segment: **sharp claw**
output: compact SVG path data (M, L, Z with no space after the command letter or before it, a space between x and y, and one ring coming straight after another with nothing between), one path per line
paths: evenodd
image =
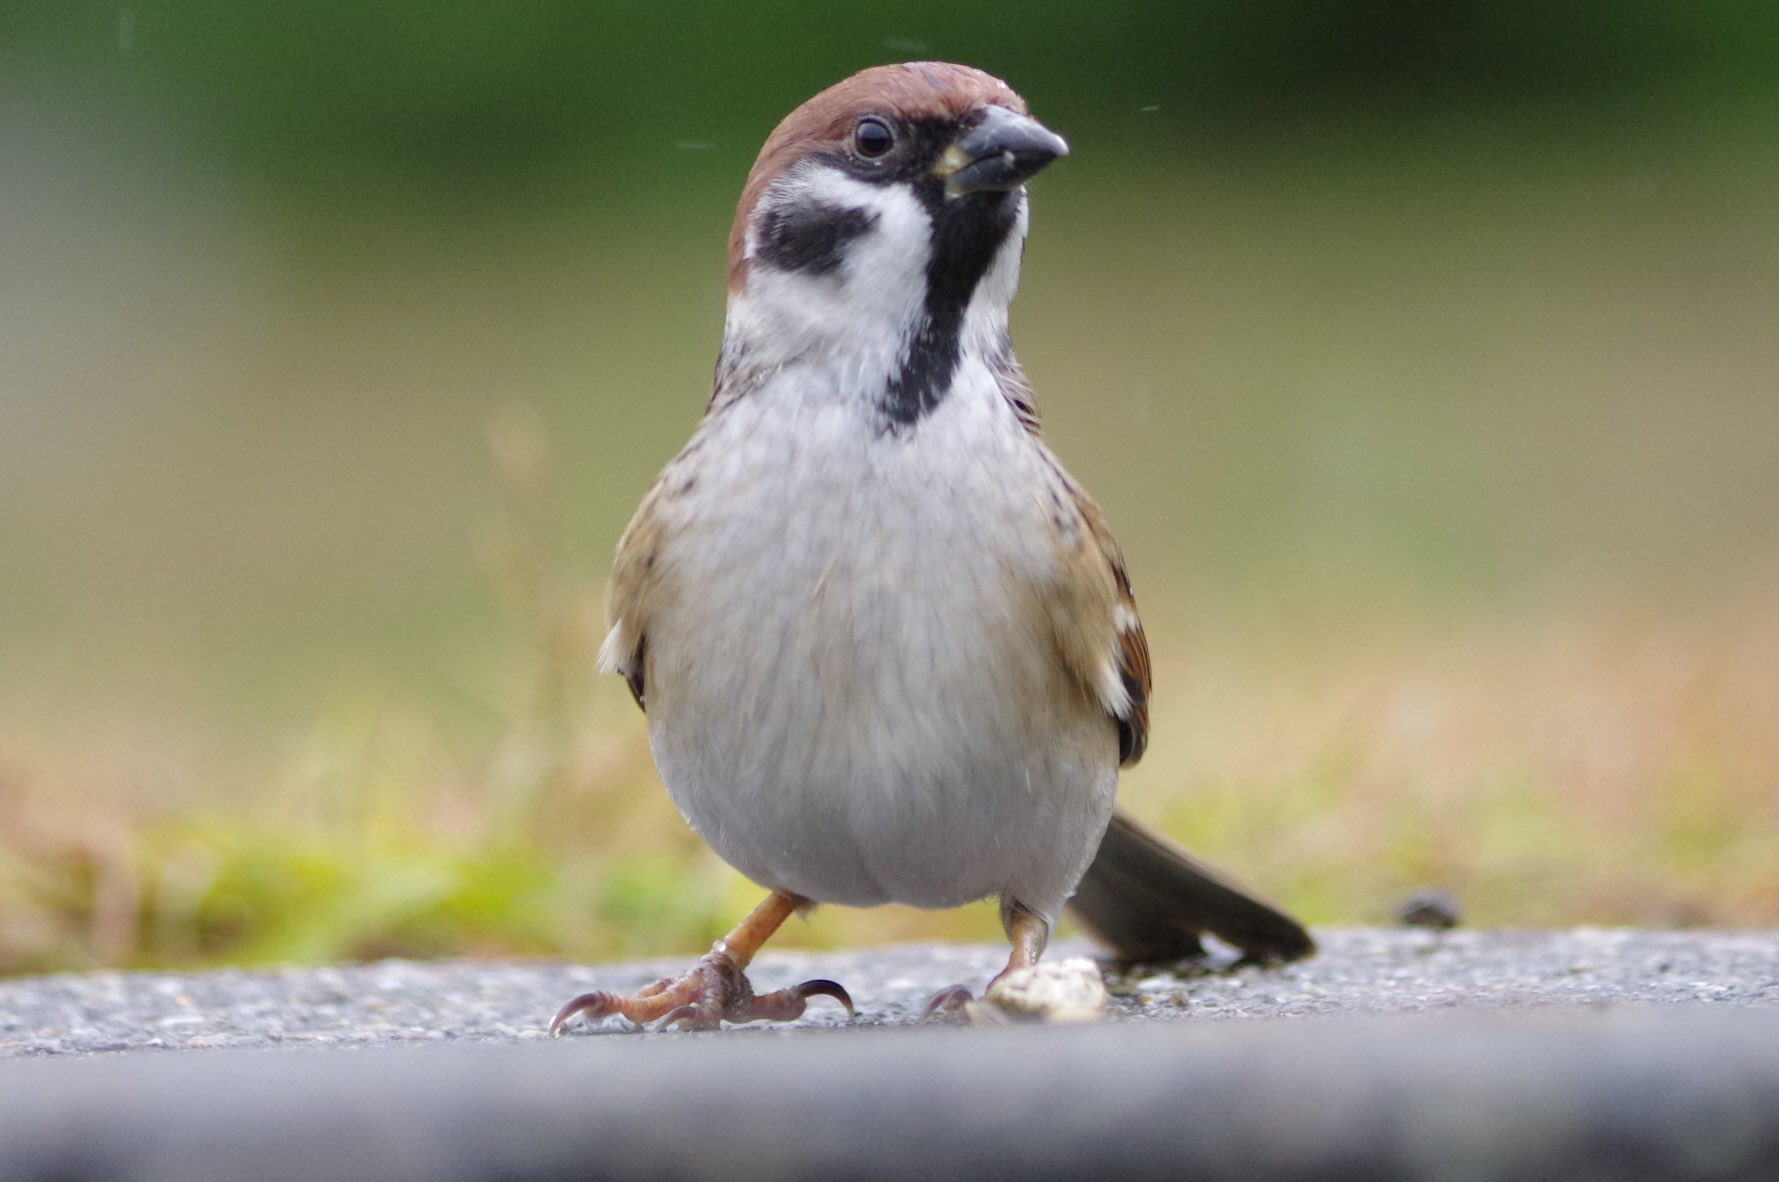
M550 1024L548 1033L552 1036L559 1035L567 1023L576 1017L584 1014L591 1020L598 1020L616 1011L614 1005L618 1000L611 994L599 990L578 995L562 1007Z
M718 1023L707 1023L696 1004L684 1004L666 1014L656 1023L654 1030L658 1032L669 1030L676 1023L684 1022L687 1030L700 1030L709 1029Z
M973 995L967 987L960 985L953 985L940 990L929 999L921 1014L921 1021L926 1022L940 1012L949 1014L961 1011L966 1004L973 1000Z
M803 999L818 996L827 996L837 1001L844 1007L850 1018L856 1018L856 1011L852 1000L846 989L836 982L826 979L816 979L801 983L794 988L794 992Z

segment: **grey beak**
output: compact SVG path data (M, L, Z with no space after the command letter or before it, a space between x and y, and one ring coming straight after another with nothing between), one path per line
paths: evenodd
M998 106L986 106L979 121L945 151L933 171L945 181L947 192L953 196L986 191L1007 191L1018 187L1056 158L1068 155L1068 145L1062 138L1032 118Z

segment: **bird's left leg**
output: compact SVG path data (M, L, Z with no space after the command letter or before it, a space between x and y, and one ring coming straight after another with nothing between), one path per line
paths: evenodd
M791 915L810 904L808 899L782 891L770 895L684 974L659 980L628 996L599 991L582 994L564 1005L549 1026L554 1035L576 1016L598 1019L616 1014L640 1025L656 1021L658 1030L678 1025L690 1029L716 1029L722 1021L790 1020L802 1015L807 999L815 995L835 998L852 1014L854 1007L845 989L833 981L816 980L757 996L744 972L754 955Z
M985 996L1012 973L1035 966L1046 948L1050 932L1050 923L1016 899L1003 898L1001 904L1001 921L1011 947L1008 963L988 984ZM941 989L928 1000L922 1015L923 1020L939 1012L955 1012L963 1009L974 998L969 988L960 984Z

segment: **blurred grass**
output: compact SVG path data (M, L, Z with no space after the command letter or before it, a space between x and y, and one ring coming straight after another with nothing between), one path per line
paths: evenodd
M640 719L618 679L591 675L609 546L702 404L721 322L723 239L740 175L779 106L861 62L757 81L713 73L706 89L666 95L639 58L585 82L573 44L523 87L551 126L525 185L501 189L523 132L485 123L533 68L523 26L494 54L429 40L400 72L485 71L432 114L382 95L356 120L354 90L378 73L374 44L356 49L290 151L307 67L253 72L286 52L329 58L328 38L188 20L153 88L121 74L127 119L1 78L0 141L16 164L0 219L0 710L0 971L463 953L599 957L692 951L721 932L756 894L688 834L654 779ZM1467 102L1414 102L1358 79L1324 102L1307 65L1319 22L1305 8L1276 29L1213 4L1171 21L1235 20L1242 45L1281 40L1300 68L1269 74L1265 55L1156 76L1065 67L1026 44L1031 73L1007 70L1076 149L1041 181L1015 333L1058 451L1108 509L1130 561L1157 660L1154 744L1122 789L1133 808L1316 921L1378 921L1413 886L1453 888L1476 923L1779 923L1779 298L1779 115L1728 84L1687 103L1657 102L1636 80L1670 18L1639 8L1627 57L1572 36L1609 81L1590 104L1492 93L1486 53L1460 73ZM786 936L811 943L998 934L991 907L945 914L827 909ZM191 108L231 77L242 87L189 121L159 124L136 108ZM153 59L161 17L145 6L131 29L136 64ZM1527 78L1563 63L1527 49L1505 59ZM618 94L599 141L573 117ZM493 139L506 146L454 172L457 156ZM1111 55L1122 29L1081 50Z
M1125 802L1319 922L1384 921L1393 900L1428 882L1456 890L1476 924L1763 924L1779 921L1779 867L1769 855L1778 824L1779 602L1760 593L1729 597L1684 619L1581 599L1466 621L1349 619L1231 607L1186 613L1174 602L1153 613L1161 678L1152 751L1124 787ZM220 796L203 784L132 796L70 789L70 762L13 757L0 771L0 968L17 972L90 965L171 965L460 954L618 957L694 949L717 936L757 893L690 836L654 782L639 719L617 679L590 677L600 595L559 552L560 505L544 425L533 413L507 408L489 431L507 513L488 536L487 560L509 610L526 625L521 688L489 741L465 742L448 732L449 709L386 683L342 686L266 780ZM823 911L786 940L817 945L943 936L992 939L998 925L989 906L951 913Z

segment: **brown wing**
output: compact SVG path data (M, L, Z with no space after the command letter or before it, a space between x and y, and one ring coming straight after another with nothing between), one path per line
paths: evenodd
M1121 553L1098 507L1082 493L1077 495L1086 525L1109 566L1116 593L1114 615L1117 671L1127 698L1124 708L1109 711L1118 728L1121 766L1131 766L1140 759L1146 748L1149 725L1148 705L1152 682L1150 655Z
M1098 506L1044 449L1055 479L1049 498L1050 519L1064 571L1048 603L1060 661L1089 689L1118 730L1120 763L1127 766L1138 761L1146 748L1151 677L1149 652L1121 554Z
M1119 632L1118 670L1130 701L1126 715L1114 717L1119 729L1121 766L1133 766L1142 756L1146 748L1149 726L1148 704L1152 682L1150 655L1144 632L1137 616L1134 598L1122 561L1114 554L1112 559L1113 571L1120 593L1121 605L1128 614L1128 625Z
M1091 546L1081 547L1080 560L1108 567L1113 589L1115 663L1126 700L1123 704L1109 704L1108 712L1118 729L1121 767L1135 764L1145 752L1148 734L1148 703L1151 687L1151 667L1148 647L1119 547L1096 503L1045 449L1056 477L1074 505ZM1040 417L1030 385L1005 341L990 359L1002 397L1025 430L1036 439L1041 433ZM1053 520L1064 535L1076 533L1061 512ZM1105 577L1106 570L1089 572L1091 583ZM1080 671L1091 685L1094 681L1091 667Z
M665 530L660 510L664 498L670 497L683 452L656 478L619 542L607 594L606 617L609 630L598 656L600 668L623 675L638 707L646 710L646 674L648 647L649 606L658 595L660 572L658 565Z

